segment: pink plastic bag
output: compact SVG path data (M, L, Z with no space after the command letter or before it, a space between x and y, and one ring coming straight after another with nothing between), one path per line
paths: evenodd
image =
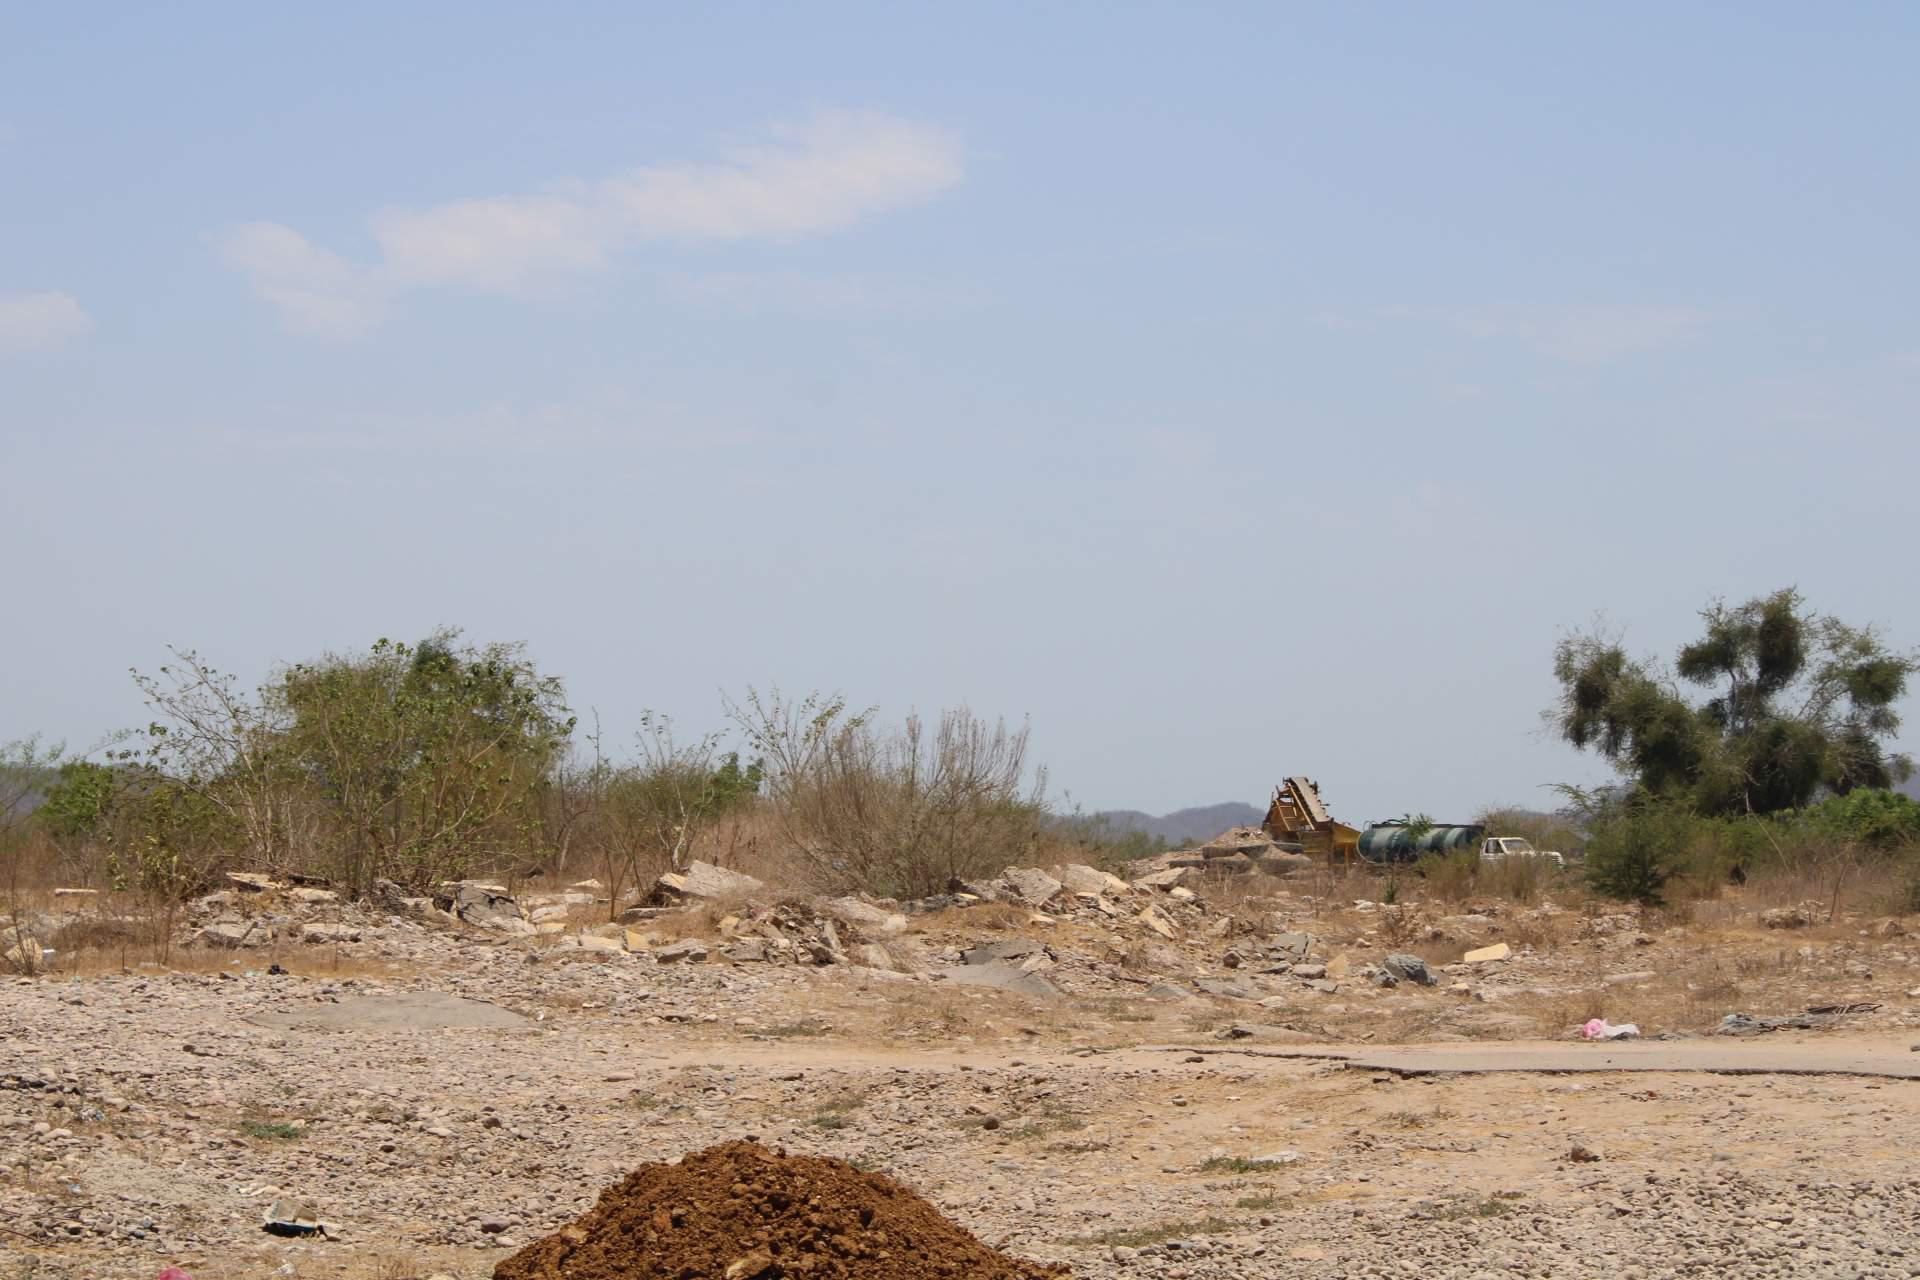
M1640 1034L1636 1024L1610 1024L1602 1019L1596 1018L1587 1022L1582 1029L1582 1037L1586 1040L1608 1040L1637 1038Z
M160 1273L156 1280L193 1280L189 1273L177 1267L169 1266Z

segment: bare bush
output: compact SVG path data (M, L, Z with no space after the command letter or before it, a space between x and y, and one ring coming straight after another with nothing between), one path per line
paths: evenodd
M787 835L817 876L825 881L891 895L921 896L941 891L952 878L986 875L1024 858L1039 842L1048 824L1044 770L1028 770L1029 729L975 716L964 708L943 712L932 726L913 714L897 729L877 729L870 713L848 713L844 699L812 695L796 701L750 689L742 702L728 704L730 714L765 762L767 795Z

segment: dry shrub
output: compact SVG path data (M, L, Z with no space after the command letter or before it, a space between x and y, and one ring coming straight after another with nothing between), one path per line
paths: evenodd
M1477 855L1471 851L1458 851L1442 855L1430 855L1421 859L1415 867L1429 896L1444 902L1456 903L1465 901L1475 894L1480 869Z
M728 710L764 763L768 800L789 841L824 883L898 897L920 897L943 891L952 879L991 875L1010 863L1030 862L1051 822L1045 803L1045 773L1028 767L1028 729L978 717L963 708L943 712L932 726L912 715L898 729L880 730L867 713L849 713L844 700L814 696L796 701L751 690Z

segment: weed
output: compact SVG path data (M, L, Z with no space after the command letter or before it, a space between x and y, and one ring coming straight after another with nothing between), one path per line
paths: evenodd
M1216 1156L1208 1159L1199 1167L1202 1173L1216 1173L1251 1174L1276 1172L1285 1166L1283 1161L1271 1159L1240 1157Z
M867 1094L860 1090L844 1090L825 1101L814 1112L809 1122L816 1128L831 1131L843 1130L849 1126L851 1114L864 1106Z
M1145 1247L1192 1236L1215 1235L1237 1230L1242 1224L1231 1220L1210 1216L1204 1219L1160 1224L1138 1228L1113 1230L1063 1241L1066 1245L1095 1246Z
M820 1022L810 1020L795 1023L777 1024L761 1028L757 1034L766 1038L806 1038L822 1036L830 1034L831 1028Z
M1458 1196L1433 1211L1432 1218L1442 1221L1454 1221L1503 1217L1513 1212L1510 1200L1517 1197L1511 1193L1498 1193L1484 1196L1470 1195Z
M1235 1207L1244 1210L1260 1211L1274 1209L1283 1203L1282 1198L1270 1193L1244 1196L1235 1201Z
M297 1141L305 1136L305 1130L299 1125L290 1123L256 1120L244 1120L237 1126L240 1132L252 1138L271 1141Z

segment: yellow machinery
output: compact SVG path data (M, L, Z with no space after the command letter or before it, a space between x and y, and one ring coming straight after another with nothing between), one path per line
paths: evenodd
M1275 791L1262 827L1276 842L1297 844L1304 853L1334 862L1347 863L1357 856L1360 831L1331 818L1319 793L1317 784L1305 777L1289 777Z

